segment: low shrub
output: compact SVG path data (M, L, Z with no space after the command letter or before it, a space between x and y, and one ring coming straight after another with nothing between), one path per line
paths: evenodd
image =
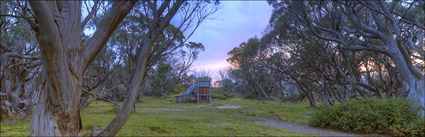
M401 99L386 99L364 98L365 99L352 100L333 106L327 106L319 107L317 111L314 112L309 122L310 125L312 126L336 129L353 132L362 133L384 134L396 136L425 136L425 119L419 116L417 112L418 112L419 107L413 107L419 105L414 105L408 101Z
M211 88L211 96L214 100L215 99L225 100L233 97L233 94L230 92L226 91L221 88Z

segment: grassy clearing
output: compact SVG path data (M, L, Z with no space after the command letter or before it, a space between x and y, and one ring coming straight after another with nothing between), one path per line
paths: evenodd
M309 120L314 109L309 107L307 103L301 102L303 103L285 103L277 101L270 101L264 100L254 101L243 99L233 99L226 102L231 103L241 104L244 108L240 110L240 112L246 115L250 116L269 117L276 118L283 121L286 121L294 123L303 124L307 124Z
M226 100L214 100L213 103L190 103L176 104L172 98L164 99L160 99L146 98L144 103L136 104L136 112L132 114L128 121L117 136L141 136L145 135L154 136L191 136L195 135L200 136L245 136L249 135L262 136L290 136L305 135L285 130L271 128L257 125L255 122L262 119L254 116L259 116L266 117L271 116L292 122L301 123L305 123L309 118L305 113L313 111L304 104L284 104L274 101L263 101L234 98ZM92 126L96 126L96 129L100 129L107 125L110 120L115 116L116 111L112 105L104 102L97 102L82 110L83 134L87 136ZM6 121L1 123L1 136L24 136L29 135L29 126L30 118L28 117L15 122ZM225 109L217 108L224 105L232 106L236 106L239 108Z

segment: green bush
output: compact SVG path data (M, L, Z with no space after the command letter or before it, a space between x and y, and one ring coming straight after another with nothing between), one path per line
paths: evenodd
M227 91L225 91L221 88L211 88L211 96L214 100L215 99L225 100L233 97L233 94Z
M425 119L420 117L417 113L418 107L411 107L419 105L413 105L408 101L400 99L383 99L366 98L358 100L352 100L333 106L328 106L320 107L317 111L313 113L312 117L308 123L312 126L339 129L346 131L361 133L387 134L397 136L425 136Z

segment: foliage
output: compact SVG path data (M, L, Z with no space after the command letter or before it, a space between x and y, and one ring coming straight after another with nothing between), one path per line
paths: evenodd
M155 70L153 71L155 71L152 77L151 83L150 83L153 89L153 95L158 96L162 96L166 93L163 91L169 88L169 86L174 86L172 85L173 83L171 82L176 80L172 78L170 73L171 69L171 65L167 64L159 64Z
M281 91L280 85L272 75L264 62L264 53L266 52L263 48L260 39L255 37L250 39L246 42L242 43L237 47L228 52L229 58L226 60L235 68L228 70L229 75L233 78L234 84L233 83L234 89L233 87L234 92L238 92L245 97L252 98L275 99L274 95L275 95ZM222 85L225 86L230 86L228 85Z
M423 3L416 1L347 1L343 2L335 1L268 1L273 6L274 10L271 18L268 32L262 39L266 46L274 50L269 54L284 53L269 64L277 75L286 81L294 83L309 99L312 105L316 104L313 95L322 99L325 104L334 104L358 96L391 97L406 97L417 102L421 105L425 104L425 96L421 94L424 90L424 50L418 47L423 47L425 27L423 23L424 17Z
M234 96L231 92L227 91L223 88L211 88L211 97L214 99L224 100L234 97Z
M57 135L74 136L79 135L81 125L80 108L85 107L97 100L125 100L124 104L115 118L98 136L114 136L126 121L129 114L129 110L134 104L135 100L139 98L139 92L146 84L149 70L159 64L168 64L164 61L176 62L163 71L175 70L173 74L179 79L187 72L193 62L204 48L201 43L187 41L202 22L217 10L215 6L209 2L201 1L115 1L76 2L70 1L63 5L55 2L16 1L16 2L0 2L0 37L2 41L0 45L1 59L0 70L0 99L0 117L4 113L3 108L14 108L30 110L23 106L32 106L28 103L21 102L39 101L37 109L46 111L34 111L31 132L33 136L48 135ZM3 77L12 74L3 68L21 67L23 63L34 64L27 68L36 68L31 77L26 76L27 67L18 74L22 74L17 83L14 75ZM44 92L38 91L27 84L33 81L35 76L44 73L39 82L33 85ZM53 113L58 114L46 124L44 117ZM161 72L158 76L163 79L169 77ZM56 9L51 12L40 10L45 8ZM15 113L15 109L7 110L9 115ZM19 96L19 99L11 99L10 95ZM45 105L54 106L50 109L43 109ZM3 102L3 95L7 95L7 101ZM13 90L3 90L4 85ZM5 32L14 32L9 35L4 36ZM63 18L49 18L52 16L60 16ZM160 88L165 87L161 79ZM179 83L177 79L171 79L171 81ZM4 62L14 63L6 66ZM22 59L18 63L15 58ZM174 83L169 89L176 87ZM62 125L53 127L49 125ZM47 88L54 84L53 88ZM33 91L29 93L24 90ZM56 109L58 107L66 109Z
M309 124L313 126L330 128L362 133L373 133L388 134L398 136L424 136L425 128L424 119L419 117L417 114L417 109L412 108L410 102L402 99L394 99L390 98L386 99L365 98L358 100L352 100L330 107L327 106L319 108L313 115L309 123Z

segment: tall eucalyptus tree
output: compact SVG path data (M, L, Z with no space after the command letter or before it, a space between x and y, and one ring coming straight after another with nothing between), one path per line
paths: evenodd
M84 72L87 67L99 53L104 46L108 39L119 24L134 6L135 1L117 1L112 3L112 6L101 21L101 25L97 26L96 32L90 38L84 39L82 34L86 23L82 21L81 1L29 1L33 16L27 20L35 32L41 51L41 60L43 68L42 74L46 81L46 85L45 90L41 92L40 98L32 117L31 131L31 135L36 136L78 136L81 129L81 120L79 110L79 104L82 88L82 81Z

